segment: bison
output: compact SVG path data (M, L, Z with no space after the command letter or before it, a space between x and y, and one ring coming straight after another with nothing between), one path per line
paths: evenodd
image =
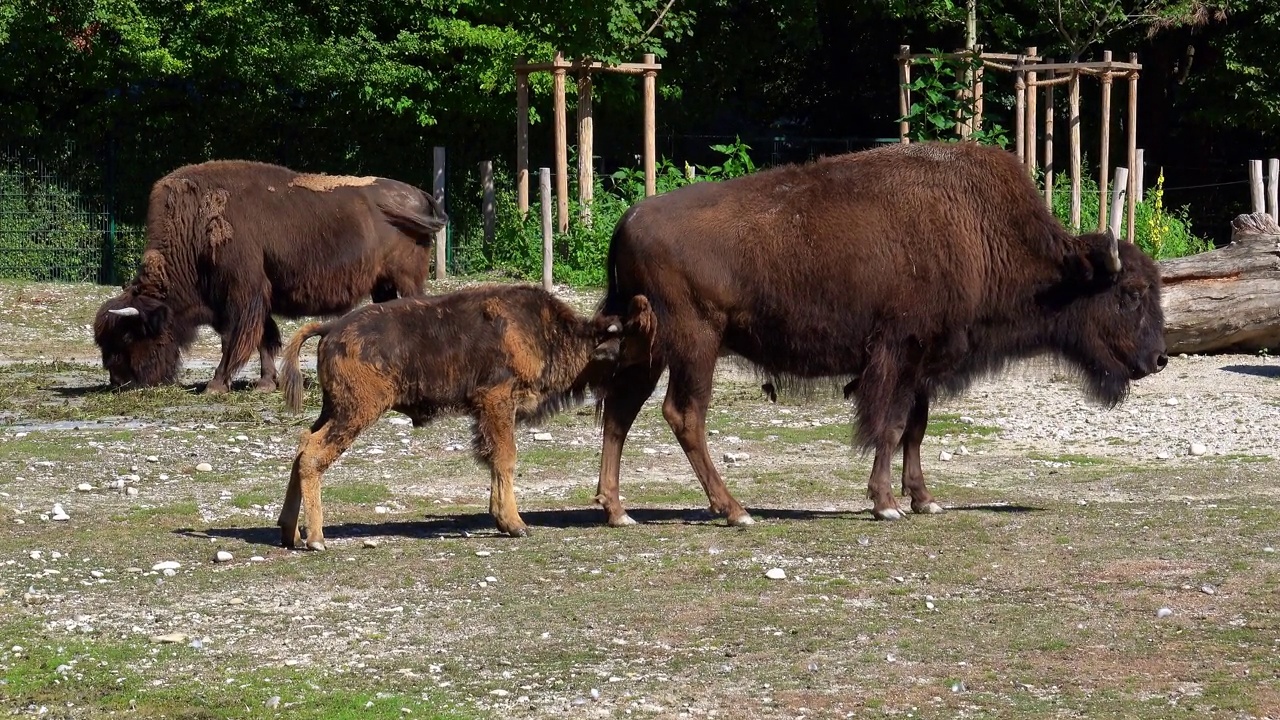
M341 314L371 295L375 302L419 294L430 267L430 244L448 219L435 198L413 186L385 178L301 174L280 166L246 161L213 161L179 168L155 183L149 198L146 245L136 277L98 309L93 333L113 387L139 387L174 383L179 369L181 352L195 340L198 326L210 324L222 338L222 358L205 390L211 393L226 392L237 370L258 350L261 363L260 390L276 388L275 355L282 341L272 313L286 317Z
M290 340L282 355L282 385L287 406L299 411L303 396L298 354L308 338L319 335L317 374L323 394L321 412L308 432L303 433L278 521L283 546L294 547L300 542L299 509L305 507L308 549L325 549L320 485L323 472L353 443L359 434L390 408L408 415L416 428L445 413L463 413L474 419L474 451L491 473L490 510L501 532L522 537L528 532L518 512L513 489L516 455L514 428L582 402L586 391L598 385L631 347L645 347L649 342L631 343L630 336L641 336L650 318L643 298L633 299L631 317L581 318L566 304L535 285L483 285L439 296L401 299L360 308L334 321L305 324Z
M706 493L712 512L739 526L753 519L728 491L707 450L706 418L718 355L735 354L754 366L767 381L766 389L823 378L855 396L856 443L875 454L867 488L875 519L904 518L890 488L891 458L903 448L902 492L916 514L943 511L926 488L920 456L931 400L960 392L975 378L999 371L1012 361L1037 355L1054 356L1078 370L1091 397L1111 406L1125 398L1131 382L1162 369L1167 363L1157 266L1136 247L1106 234L1072 235L1050 214L1020 161L1006 151L968 143L896 145L773 169L722 182L694 184L638 202L619 220L607 258L608 289L600 313L617 313L633 295L646 295L657 323L653 345L640 361L620 364L598 397L604 436L596 500L613 526L631 524L619 497L620 456L629 428L665 369L670 373L662 411Z

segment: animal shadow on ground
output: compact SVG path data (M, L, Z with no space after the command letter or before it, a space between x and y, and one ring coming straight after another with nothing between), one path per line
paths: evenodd
M1222 371L1255 376L1272 379L1280 378L1280 366L1256 365L1227 365L1220 368Z
M51 386L40 389L48 390L64 398L78 398L93 395L121 392L132 392L139 389L114 388L108 383L90 385L77 387L73 386ZM254 381L248 380L235 380L231 386L231 392L254 391ZM203 392L208 382L182 383L181 388L193 394L199 394Z
M491 515L486 512L428 515L421 521L397 521L327 525L325 531L327 539L393 536L411 538L460 537L508 537L498 531ZM521 515L533 533L538 527L562 529L599 527L604 525L602 511L595 509L545 510L522 511ZM640 524L678 524L723 530L725 526L704 509L628 508L628 514ZM853 520L876 522L868 509L852 511L834 510L808 510L781 508L748 508L755 519L794 521ZM248 544L279 546L280 530L273 525L268 527L231 527L202 530L183 528L173 530L175 534L196 538L222 538L242 541ZM948 512L983 511L997 513L1017 513L1040 512L1043 508L1004 504L973 504L948 507ZM734 528L749 532L749 527Z

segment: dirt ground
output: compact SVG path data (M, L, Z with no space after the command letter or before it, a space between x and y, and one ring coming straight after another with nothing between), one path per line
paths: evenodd
M1087 403L1068 369L1041 362L1019 366L935 407L923 452L929 486L949 512L890 524L871 521L864 490L871 459L850 450L850 406L830 393L768 403L752 373L728 361L719 368L710 421L713 458L759 523L741 530L704 515L705 498L659 411L661 386L643 413L623 455L623 494L637 527L610 530L592 505L601 439L588 406L521 431L517 495L531 538L501 538L487 513L488 475L470 458L468 423L450 418L418 430L389 412L325 475L326 553L280 549L274 523L299 434L319 411L314 389L301 415L285 412L279 395L242 390L214 399L197 393L217 360L217 340L206 328L187 361L181 387L122 393L108 392L89 328L96 307L114 289L80 285L0 284L0 709L47 717L630 717L1169 717L1280 718L1280 529L1275 508L1280 489L1280 360L1265 356L1174 357L1166 371L1135 384L1128 400L1110 411ZM587 313L599 296L564 289L565 296Z

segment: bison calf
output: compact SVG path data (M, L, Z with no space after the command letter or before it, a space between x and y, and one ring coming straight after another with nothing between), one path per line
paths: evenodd
M531 422L582 401L586 391L604 381L621 354L634 327L652 335L651 316L642 297L631 303L638 317L625 325L616 317L580 318L570 307L536 286L486 285L435 297L406 298L363 307L329 323L314 322L301 328L285 348L281 372L286 403L296 412L302 405L302 381L298 359L305 340L319 334L317 370L324 397L320 415L302 438L279 518L282 544L291 548L299 543L299 507L306 507L308 548L324 549L320 476L364 430L390 408L408 415L416 428L445 413L465 413L475 420L475 454L491 471L490 511L502 532L521 537L528 531L518 513L513 488L516 449L514 431L516 424Z

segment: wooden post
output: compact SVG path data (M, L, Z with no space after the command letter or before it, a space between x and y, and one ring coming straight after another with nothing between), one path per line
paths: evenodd
M1268 162L1266 185L1266 202L1267 212L1275 220L1280 221L1280 158L1271 158Z
M982 126L984 106L983 102L984 80L984 73L985 65L979 62L974 72L974 111L972 127L974 131L980 131ZM982 58L982 46L977 44L974 48L974 52L979 60Z
M528 135L528 74L517 70L516 77L517 105L517 148L516 171L518 209L522 218L526 216L529 208ZM525 59L522 55L517 62L521 65L525 63Z
M1127 161L1129 168L1135 168L1138 162L1137 139L1138 85L1139 76L1137 70L1130 70L1128 74L1129 87L1128 98L1128 134ZM1130 242L1135 242L1135 223L1137 195L1135 188L1140 172L1129 172L1128 176L1127 195L1127 223L1128 227L1126 239ZM1130 63L1136 66L1138 62L1138 57L1136 53L1131 53L1129 59Z
M436 146L433 152L433 195L443 209L446 205L445 191L446 183L446 153L444 147ZM435 240L435 264L434 279L441 280L446 278L447 244L447 223L446 226L437 232Z
M542 167L540 171L540 192L542 223L542 258L543 262L542 279L543 288L549 291L552 287L552 267L553 263L551 191L551 168Z
M1081 224L1081 193L1082 163L1079 71L1072 70L1069 82L1069 131L1071 188L1070 207L1070 220L1072 232L1079 233Z
M696 167L687 163L685 165L685 175L687 180L691 183L695 180L696 172Z
M560 232L566 232L568 227L568 176L566 103L565 96L566 68L561 66L564 62L563 52L557 51L555 55L555 67L553 71L554 117L554 129L555 175L557 196L558 228Z
M899 102L900 118L899 127L900 143L909 144L909 123L906 117L910 110L910 92L908 88L910 81L910 45L901 45L899 57Z
M1253 213L1260 214L1265 212L1264 188L1263 183L1263 166L1261 160L1249 160L1249 175L1251 195L1251 207Z
M643 75L644 129L644 161L645 193L647 197L656 194L656 71L646 70ZM652 54L644 54L643 59L645 64L652 64L656 62L656 56Z
M1113 236L1119 238L1122 227L1121 211L1127 194L1129 171L1124 167L1115 167L1115 178L1111 200L1111 218L1109 228Z
M1016 76L1015 83L1015 152L1019 160L1025 163L1025 149L1024 145L1025 129L1025 101L1026 89L1024 73L1021 67L1022 61L1020 57L1014 70Z
M966 114L967 99L971 96L972 88L970 73L966 70L963 77L964 82L958 84L956 91L955 132L962 140L970 135L969 118ZM963 58L967 56L967 48L960 48L955 51L957 56Z
M1055 170L1054 155L1054 104L1053 99L1054 85L1047 85L1045 91L1044 124L1045 128L1044 143L1044 175L1046 207L1052 211L1053 205L1053 194ZM1046 81L1052 81L1057 73L1049 71L1046 76ZM1050 58L1046 61L1051 65L1054 59Z
M1026 166L1029 172L1033 174L1038 164L1037 153L1037 113L1037 101L1039 89L1036 83L1037 74L1033 69L1026 73L1027 82L1026 95L1026 123L1024 139L1024 147ZM1025 52L1029 56L1034 56L1037 51L1037 47L1028 47ZM1034 68L1034 60L1029 67Z
M495 192L493 174L493 165L492 161L487 160L480 163L480 170L482 189L482 209L483 241L486 251L493 246L496 215Z
M1137 203L1143 203L1145 196L1145 168L1144 149L1138 148L1136 153L1137 157L1135 168L1132 169L1136 174L1135 189Z
M591 226L591 204L593 200L594 179L593 174L593 137L592 80L589 72L584 71L578 78L578 166L579 197L581 221L587 226Z
M1109 174L1109 151L1111 116L1111 103L1112 73L1109 68L1103 68L1101 78L1102 89L1101 110L1101 126L1099 190L1100 199L1098 232L1103 231L1107 226L1107 209L1108 193L1107 182ZM1109 63L1112 59L1112 51L1103 51L1103 62Z

